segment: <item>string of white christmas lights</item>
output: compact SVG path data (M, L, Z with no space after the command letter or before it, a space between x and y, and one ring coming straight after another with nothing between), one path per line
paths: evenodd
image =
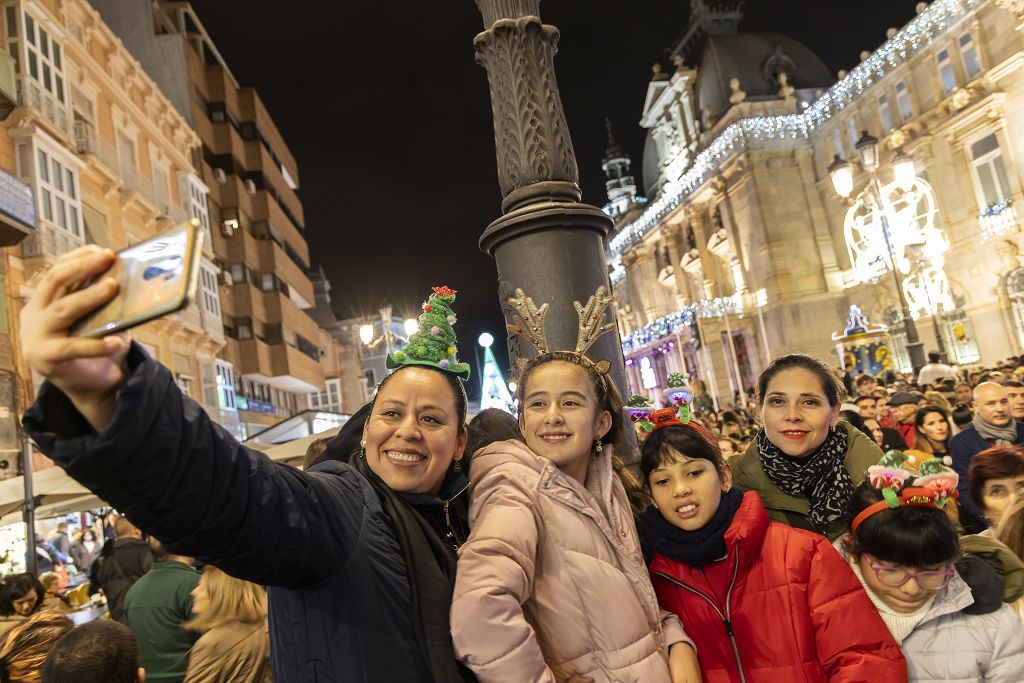
M670 179L662 186L660 194L637 219L621 228L608 242L611 258L618 257L624 249L638 242L655 227L662 218L674 209L706 181L715 170L738 149L746 148L751 142L760 143L781 139L805 139L833 116L850 105L872 85L934 40L967 12L985 0L936 0L819 98L804 113L772 117L763 116L740 119L729 126L695 157L692 163L684 169L681 160L669 166L665 175Z

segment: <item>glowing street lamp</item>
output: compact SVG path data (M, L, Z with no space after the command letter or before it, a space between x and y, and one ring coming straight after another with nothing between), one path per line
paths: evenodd
M837 154L828 169L835 190L842 198L847 198L852 194L853 188L853 168L851 163L843 159Z
M412 318L404 320L404 330L407 336L403 336L392 332L392 306L386 306L379 309L382 333L379 337L374 338L374 326L370 324L364 324L360 326L359 331L360 341L371 350L383 342L387 353L394 353L396 341L407 345L409 337L418 330L418 321Z
M901 189L905 191L912 187L916 178L916 170L914 161L912 157L901 150L899 150L893 159L892 163L896 185Z

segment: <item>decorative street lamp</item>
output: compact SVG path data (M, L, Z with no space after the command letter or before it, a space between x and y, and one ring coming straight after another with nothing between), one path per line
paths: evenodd
M599 208L581 203L577 164L555 76L554 61L559 35L558 28L543 23L539 16L540 0L476 0L485 30L473 40L477 63L485 68L490 88L502 216L491 223L480 237L480 248L497 261L500 300L507 323L513 321L514 312L507 302L519 287L537 302L553 302L545 326L551 349L575 348L580 323L570 301L586 301L602 286L609 288L604 242L612 222ZM621 387L626 384L619 334L613 333L600 337L587 352L595 359L610 360L612 380ZM508 344L513 369L519 358L535 356L536 350L517 336L510 336Z
M913 159L900 150L892 160L894 182L883 187L879 180L879 140L864 131L855 146L861 167L870 177L863 191L852 201L846 217L846 236L855 272L861 281L875 280L887 266L892 272L907 336L907 350L915 377L926 362L911 307L911 298L915 311L923 307L932 317L938 349L945 363L946 350L937 319L939 308L952 305L948 290L948 281L942 268L942 253L948 249L948 241L933 224L937 211L931 187L916 175ZM853 164L837 156L828 169L835 191L845 200L853 194Z
M394 343L408 344L408 338L418 330L418 321L412 317L404 321L404 329L406 336L399 335L392 332L392 306L386 306L379 309L382 328L382 333L376 338L373 324L368 323L360 326L359 331L360 340L371 350L384 342L387 355L397 350Z

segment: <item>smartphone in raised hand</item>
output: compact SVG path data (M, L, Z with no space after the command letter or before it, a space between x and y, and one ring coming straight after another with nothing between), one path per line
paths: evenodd
M198 282L204 233L198 220L192 219L154 237L119 251L111 268L100 277L113 277L120 287L111 301L77 321L69 332L73 336L99 338L122 331L185 308L194 297Z

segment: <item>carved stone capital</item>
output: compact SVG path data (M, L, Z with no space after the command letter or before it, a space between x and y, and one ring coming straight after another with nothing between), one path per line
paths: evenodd
M497 18L489 28L474 39L476 61L487 70L492 105L499 183L503 198L515 193L513 202L503 202L503 212L538 201L554 199L579 201L578 170L555 77L553 60L556 53L559 34L555 27L543 24L537 16L520 16L514 19ZM477 2L485 19L540 4L538 0L492 0L488 2ZM547 184L533 193L528 187L539 183Z

